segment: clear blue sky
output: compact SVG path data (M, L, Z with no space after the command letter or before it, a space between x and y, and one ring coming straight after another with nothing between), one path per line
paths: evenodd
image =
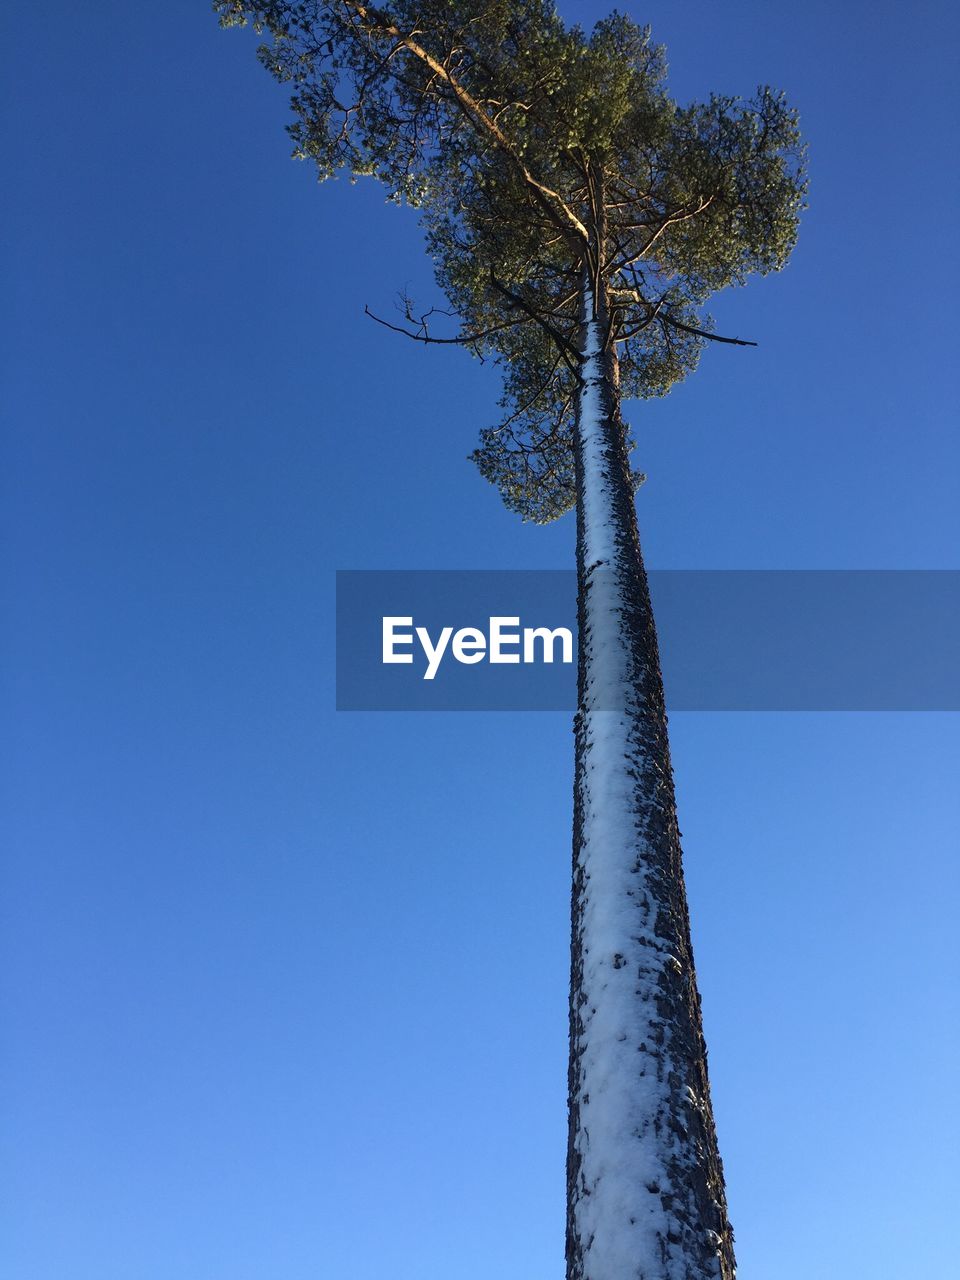
M317 184L287 156L285 95L256 65L251 37L219 31L204 1L55 3L6 9L4 24L3 592L2 997L3 1276L21 1280L553 1280L562 1275L571 732L564 714L338 715L333 711L332 580L336 568L569 567L573 526L521 527L464 458L494 411L496 377L461 353L412 347L363 319L364 302L388 310L396 289L431 290L415 222L372 185ZM743 1280L929 1280L955 1271L959 718L945 715L686 714L673 717L672 736L716 1109ZM626 8L666 43L678 98L776 84L799 106L810 147L811 203L788 271L716 301L718 323L763 345L707 351L697 376L663 402L630 407L649 479L638 500L646 557L656 567L959 567L954 297L957 293L957 7L948 3L631 1ZM590 23L605 7L567 0L562 12Z

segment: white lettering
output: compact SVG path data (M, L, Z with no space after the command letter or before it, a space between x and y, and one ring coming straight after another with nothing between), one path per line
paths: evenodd
M520 653L503 653L502 645L520 645L520 636L518 631L513 633L504 632L503 627L519 627L520 617L504 617L496 616L489 619L490 629L490 636L489 659L491 663L516 664L520 662Z
M568 628L526 627L521 630L519 616L490 616L488 634L478 628L464 627L455 632L452 626L442 627L435 644L426 626L413 627L413 618L409 616L382 616L382 660L384 664L413 664L413 653L401 651L406 647L413 647L416 637L428 662L422 679L434 681L449 647L457 663L473 666L487 658L491 664L531 664L541 661L548 664L554 663L559 642L561 663L573 662L573 635Z
M413 638L412 633L397 634L395 628L399 626L412 626L413 617L386 616L382 617L382 664L413 664L413 653L405 654L396 652L395 645L400 644L412 644Z
M572 662L573 640L571 630L562 627L552 630L546 627L524 628L524 646L523 659L524 663L536 663L535 640L540 639L543 645L543 662L554 663L554 643L559 638L561 642L562 662L568 664Z
M456 660L467 665L475 664L483 660L486 647L486 638L482 631L467 627L459 630L454 637L452 649Z
M435 676L453 631L453 627L444 627L441 631L437 645L433 646L427 629L423 627L416 627L416 633L428 660L428 666L423 678L427 680L433 680Z

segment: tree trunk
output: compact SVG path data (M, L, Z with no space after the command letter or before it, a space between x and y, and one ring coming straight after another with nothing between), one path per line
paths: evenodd
M581 311L582 377L577 426L577 552L579 603L579 697L576 723L566 1280L733 1280L736 1266L708 1086L706 1055L691 947L657 640L641 553L619 404L616 351L608 339L607 298L585 277Z

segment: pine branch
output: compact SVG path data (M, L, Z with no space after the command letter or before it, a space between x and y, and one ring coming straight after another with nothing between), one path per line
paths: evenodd
M537 180L521 159L513 145L497 124L459 81L421 45L409 34L404 33L391 20L388 14L364 4L359 0L342 0L343 4L376 30L395 39L447 84L458 104L470 120L491 138L498 148L510 161L550 218L567 236L573 234L579 247L590 241L586 227L565 202L559 193Z
M513 292L500 282L491 271L490 282L494 289L538 323L556 344L571 370L579 377L579 366L582 361L582 355L563 333L547 320L543 314L533 307L520 295Z

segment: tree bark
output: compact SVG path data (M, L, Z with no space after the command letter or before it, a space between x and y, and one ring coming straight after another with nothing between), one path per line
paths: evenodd
M733 1280L736 1266L710 1098L699 996L694 971L657 640L639 538L619 401L615 348L608 336L608 314L601 273L585 271L581 313L582 377L576 436L579 653L575 776L570 1023L567 1280Z

